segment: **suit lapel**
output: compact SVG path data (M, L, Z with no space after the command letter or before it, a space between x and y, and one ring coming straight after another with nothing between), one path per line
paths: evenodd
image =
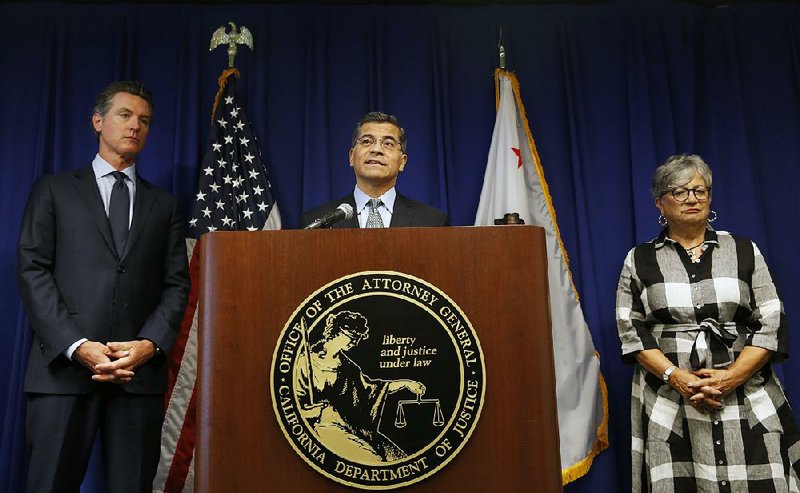
M77 191L89 213L99 230L102 237L110 250L116 254L116 249L107 217L96 181L92 166L90 165L79 170L75 174L76 181L75 184Z
M131 250L132 247L144 228L147 222L147 218L154 204L154 196L149 184L141 179L137 175L136 188L134 201L133 216L129 236L122 258L124 259Z
M391 220L390 227L407 227L411 226L415 212L413 205L408 202L405 197L398 193L397 193Z

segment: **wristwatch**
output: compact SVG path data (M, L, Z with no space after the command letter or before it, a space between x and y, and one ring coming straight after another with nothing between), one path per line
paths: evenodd
M677 369L677 366L673 365L672 365L665 370L662 375L662 379L664 382L668 382L669 380L670 375Z

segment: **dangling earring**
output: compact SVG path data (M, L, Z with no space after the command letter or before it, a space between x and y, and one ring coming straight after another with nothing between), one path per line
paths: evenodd
M662 227L666 227L668 223L667 219L662 215L664 214L659 214L658 220L658 224Z
M709 215L713 215L713 217L709 217L707 220L708 223L712 223L712 222L716 221L717 217L717 212L713 210L711 210Z

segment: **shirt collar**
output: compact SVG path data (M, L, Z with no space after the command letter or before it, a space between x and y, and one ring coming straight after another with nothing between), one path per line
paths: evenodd
M663 228L658 237L653 240L654 245L656 249L660 249L666 244L678 245L677 242L667 236L667 228ZM707 224L704 241L703 244L712 244L719 245L717 233L710 224Z
M372 197L369 196L356 186L353 193L356 205L356 213L360 213L364 208ZM394 186L377 198L379 198L390 213L393 213L393 208L397 193Z
M97 154L92 162L92 166L96 179L104 177L117 170L112 166L98 154ZM121 171L132 181L135 181L135 163Z

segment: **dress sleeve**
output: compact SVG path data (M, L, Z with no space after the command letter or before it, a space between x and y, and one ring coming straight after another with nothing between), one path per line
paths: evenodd
M788 330L782 302L779 297L768 268L758 247L752 242L754 261L754 267L750 285L752 321L749 325L753 332L746 344L760 347L774 351L773 362L783 361L788 355Z
M648 324L645 320L646 315L642 299L642 284L636 273L634 258L635 249L631 249L626 256L617 287L616 300L616 320L618 333L621 343L622 361L630 363L635 362L635 354L639 351L649 349L659 349L658 343L653 336Z

